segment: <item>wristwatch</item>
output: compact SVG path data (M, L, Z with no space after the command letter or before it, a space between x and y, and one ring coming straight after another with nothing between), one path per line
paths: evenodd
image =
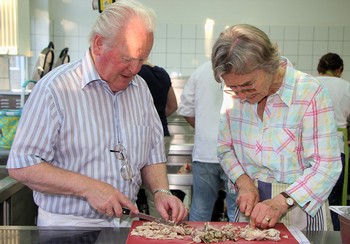
M154 195L159 192L161 192L165 193L169 195L173 195L172 194L170 190L162 189L157 189L153 192L153 196Z
M280 193L285 199L285 201L288 206L288 210L289 209L295 205L295 200L289 196L286 192L282 192Z

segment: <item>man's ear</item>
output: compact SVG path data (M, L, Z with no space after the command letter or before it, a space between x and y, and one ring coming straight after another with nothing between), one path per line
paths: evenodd
M103 37L101 35L97 34L95 34L93 38L93 44L92 42L93 47L92 48L92 52L96 55L100 53L102 49L103 43Z

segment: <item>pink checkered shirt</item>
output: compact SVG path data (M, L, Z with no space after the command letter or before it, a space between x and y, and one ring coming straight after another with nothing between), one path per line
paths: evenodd
M242 102L238 99L233 99L225 93L220 125L218 147L218 156L224 170L233 184L239 176L245 173L252 178L267 182L289 183L287 190L300 206L304 206L306 212L314 216L328 196L337 180L340 174L342 166L337 140L337 127L334 117L334 113L330 98L328 94L316 79L295 69L287 59L287 67L283 84L276 93L268 97L263 117L263 123L259 118L257 112L257 104L250 104L246 102Z

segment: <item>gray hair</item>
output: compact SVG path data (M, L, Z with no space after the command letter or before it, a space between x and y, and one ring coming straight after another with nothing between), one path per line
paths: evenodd
M270 73L274 73L278 70L280 56L279 55L277 45L273 45L267 35L261 30L251 25L245 24L238 24L230 27L223 31L215 43L213 47L211 59L216 81L220 83L222 75L229 73L242 74L247 74L257 69L262 69Z
M122 28L125 22L132 16L136 16L140 18L144 24L146 29L150 32L154 32L155 26L156 15L153 9L149 8L138 2L133 0L116 0L115 2L106 6L106 7L97 19L91 30L89 37L90 47L93 41L93 37L97 34L101 35L105 39L114 41L114 39Z

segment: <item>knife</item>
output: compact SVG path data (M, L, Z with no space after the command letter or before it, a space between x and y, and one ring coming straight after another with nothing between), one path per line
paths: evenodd
M126 208L122 208L122 211L124 215L129 215L130 218L134 218L136 217L140 219L151 221L164 224L170 225L174 225L174 222L172 221L167 221L161 218L155 217L147 214L141 213L136 214L131 212L130 210Z

